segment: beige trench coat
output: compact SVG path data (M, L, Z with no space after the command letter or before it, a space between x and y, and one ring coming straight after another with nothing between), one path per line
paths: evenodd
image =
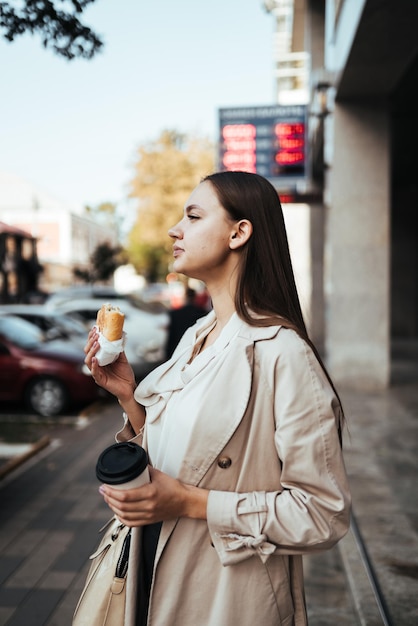
M301 626L307 624L303 585L302 554L328 549L344 536L349 527L350 495L336 424L339 409L333 392L309 346L291 330L278 327L257 328L244 324L239 336L231 343L228 354L207 396L196 409L198 417L179 477L183 482L210 490L206 521L182 518L164 522L158 544L147 626ZM135 528L128 577L128 596L125 626L134 626L137 563L140 530ZM182 354L190 354L192 332L189 328L169 362L160 367L167 370ZM128 422L117 437L120 441L133 436Z

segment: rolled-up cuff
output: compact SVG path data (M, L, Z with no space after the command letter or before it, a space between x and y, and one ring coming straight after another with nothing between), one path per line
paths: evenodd
M234 564L257 555L264 563L276 549L275 545L268 542L267 538L262 532L267 513L266 492L253 492L246 494L239 494L231 492L210 491L208 500L207 515L208 526L212 541L221 562L225 566Z

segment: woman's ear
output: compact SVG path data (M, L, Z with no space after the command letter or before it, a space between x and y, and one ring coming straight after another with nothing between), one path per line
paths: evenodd
M253 227L251 222L247 219L243 219L238 221L234 224L234 228L232 232L230 237L229 246L231 250L235 250L241 247L249 240L251 236L253 231Z

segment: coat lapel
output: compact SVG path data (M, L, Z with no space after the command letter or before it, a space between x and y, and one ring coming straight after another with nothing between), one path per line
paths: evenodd
M277 334L279 327L269 327L261 328L244 325L236 339L231 345L227 357L206 398L202 399L201 407L196 407L198 414L187 451L182 463L178 478L185 483L198 486L212 464L218 457L237 429L245 413L251 395L253 371L254 347L256 341L271 338ZM178 522L178 518L164 522L161 532L156 555L157 564L167 542Z
M231 438L241 422L247 408L251 392L255 341L271 337L278 332L278 327L255 328L243 324L243 328L228 350L228 354L222 364L221 368L205 398L203 398L200 407L196 407L198 413L192 433L189 445L179 473L179 479L189 484L198 485L214 461Z

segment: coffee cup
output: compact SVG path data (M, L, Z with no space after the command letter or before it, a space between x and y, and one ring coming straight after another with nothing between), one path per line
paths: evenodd
M150 481L148 466L148 457L145 449L133 442L122 442L111 445L102 452L99 457L96 466L96 476L101 482L118 489L128 489L144 485Z

